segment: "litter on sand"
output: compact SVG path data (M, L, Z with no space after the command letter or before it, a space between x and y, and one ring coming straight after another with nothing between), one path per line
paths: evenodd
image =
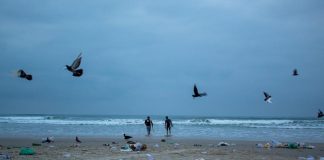
M137 151L145 151L147 149L147 145L146 144L142 144L142 143L137 142L134 144L125 144L125 145L121 147L120 151L124 152Z
M174 143L174 148L177 149L179 148L180 144L176 143Z
M111 147L110 150L113 151L117 151L117 148L115 147Z
M263 148L264 147L263 144L259 143L255 145L257 146L255 147L259 148Z
M9 154L6 154L0 153L0 160L3 160L12 159L12 155L11 157Z
M308 157L298 157L298 160L315 160L315 158L314 157L309 155Z
M146 154L147 158L147 160L154 160L154 157L150 154Z
M63 156L65 158L70 158L71 156L71 154L69 153L64 153Z
M159 148L160 147L159 144L155 144L154 146L155 148Z
M18 154L23 155L34 155L35 153L35 151L31 148L21 148L20 153Z
M126 146L122 146L120 150L122 152L129 152L133 150L128 146L130 145L124 145Z
M267 143L263 144L260 143L256 144L256 147L259 148L271 148L269 147L276 148L280 148L297 149L313 149L316 147L312 145L308 145L304 143L299 142L287 143L283 143L275 140L271 140L271 143Z
M138 142L134 144L130 144L129 147L134 151L145 151L147 149L147 145L146 144L142 144Z
M217 146L229 146L231 144L224 142L219 142Z
M70 146L71 147L79 147L81 145L79 143L75 143Z

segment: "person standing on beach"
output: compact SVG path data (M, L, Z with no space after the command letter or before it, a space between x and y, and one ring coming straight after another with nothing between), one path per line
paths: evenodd
M150 119L150 117L149 115L145 121L145 125L147 130L147 136L150 136L151 129L153 129L153 123Z
M171 134L171 127L173 127L173 125L171 119L168 118L168 116L164 117L167 118L165 120L165 124L166 134L167 132L166 136L170 136Z

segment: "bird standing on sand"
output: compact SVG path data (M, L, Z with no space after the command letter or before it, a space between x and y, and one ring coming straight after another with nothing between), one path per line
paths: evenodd
M123 134L125 140L131 139L132 137L133 136L129 136L125 134Z
M198 89L197 88L195 83L194 86L194 94L192 96L193 98L198 97L207 96L207 93L203 92L204 93L199 93Z
M271 95L266 92L263 92L265 97L264 101L268 103L272 103L271 100Z
M24 78L30 81L31 79L32 81L32 75L31 74L27 74L26 72L21 69L17 71L17 73L18 77L23 78Z
M81 140L77 137L79 136L76 136L75 140L77 143L81 143Z
M295 70L294 68L292 76L293 75L294 76L298 76L299 74L296 68Z
M72 66L66 65L66 69L74 74L73 75L73 76L78 77L80 77L83 73L83 69L76 69L80 66L82 57L81 58L82 53L81 52L78 56L71 65Z

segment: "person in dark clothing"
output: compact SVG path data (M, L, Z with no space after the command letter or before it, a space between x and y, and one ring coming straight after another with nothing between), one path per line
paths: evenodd
M167 118L165 120L165 124L166 134L167 132L166 136L170 136L171 134L171 127L173 127L173 125L171 119L168 118L168 116L164 117Z
M150 116L148 116L144 123L146 127L147 131L147 136L150 136L151 129L153 129L153 123L151 119L150 120Z

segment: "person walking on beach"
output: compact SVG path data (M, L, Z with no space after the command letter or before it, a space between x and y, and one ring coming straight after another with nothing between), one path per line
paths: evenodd
M151 129L153 129L153 123L150 119L150 117L149 115L145 121L145 125L147 130L147 136L150 136Z
M165 118L165 124L166 134L167 132L166 136L170 136L171 134L171 127L173 127L173 125L171 119L167 118L169 117L167 115Z

